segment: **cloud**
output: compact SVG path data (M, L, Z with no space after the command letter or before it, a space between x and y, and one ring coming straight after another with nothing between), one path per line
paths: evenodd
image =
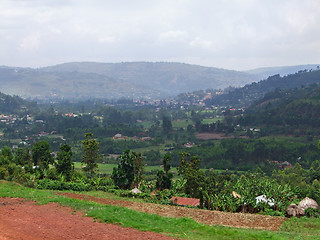
M219 0L163 0L159 1L141 0L132 1L126 0L113 1L95 0L2 0L0 11L0 65L26 66L37 67L67 61L106 61L110 62L125 61L179 61L189 63L234 69L243 69L264 66L310 63L320 63L320 29L317 25L320 21L320 0L284 0L280 1L240 0L227 1Z
M24 51L28 51L37 50L39 49L41 44L40 35L38 34L33 34L35 35L30 35L23 38L20 42L20 43L19 47Z
M200 37L196 37L195 39L190 42L190 46L195 47L201 47L207 49L211 48L213 44L212 41L204 39Z
M160 34L159 39L161 42L164 41L183 41L188 37L188 33L186 31L176 30L171 30Z

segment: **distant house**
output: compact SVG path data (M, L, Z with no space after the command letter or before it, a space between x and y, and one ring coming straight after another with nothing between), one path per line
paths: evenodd
M49 134L43 131L42 131L38 134L40 137L47 136Z
M193 198L177 197L173 197L169 200L174 204L176 204L182 206L191 206L196 207L200 205L200 199Z
M283 161L285 162L282 162L282 167L285 168L289 168L293 167L293 165L287 161Z
M144 141L152 140L152 138L150 137L142 137L141 140Z
M186 144L185 142L184 147L190 148L194 146L196 144L189 142L187 143Z
M114 135L113 139L116 140L124 140L128 138L128 136L121 136L123 135L119 133L115 135Z

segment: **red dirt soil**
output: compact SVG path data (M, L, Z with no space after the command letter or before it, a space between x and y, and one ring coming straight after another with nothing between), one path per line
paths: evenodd
M240 213L233 213L216 211L212 211L193 208L189 208L176 206L164 205L148 203L143 203L119 200L114 200L73 193L58 193L67 197L79 199L96 202L108 205L113 205L125 207L133 210L147 213L156 214L167 217L173 217L177 218L182 217L187 217L191 218L200 223L211 225L219 225L242 228L251 228L267 230L277 231L282 224L287 218L281 217L275 217L256 214Z
M0 198L0 240L15 240L19 239L28 240L45 240L84 239L96 240L94 239L115 239L119 240L140 239L158 239L163 240L172 238L159 234L151 232L143 232L130 228L126 228L116 225L96 222L91 218L82 216L85 215L79 211L75 212L71 208L63 207L55 203L51 203L44 205L36 205L36 203L19 198Z

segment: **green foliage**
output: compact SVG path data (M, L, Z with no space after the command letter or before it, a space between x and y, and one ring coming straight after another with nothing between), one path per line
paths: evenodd
M239 124L243 126L259 126L265 134L287 134L285 135L293 134L296 136L306 136L308 141L312 141L313 137L319 135L320 129L319 120L320 114L320 106L319 101L320 91L320 86L316 84L303 87L302 88L286 90L278 89L265 95L264 97L257 101L248 108L243 116L239 117L237 121L233 124ZM318 76L320 71L317 71Z
M163 170L159 170L157 174L156 187L156 189L162 190L165 189L170 189L172 184L172 177L173 177L172 173L169 173L171 166L167 163L171 160L171 156L169 154L165 154L163 158L163 164L164 172Z
M99 144L97 140L93 138L93 134L91 133L86 133L85 135L86 139L82 141L83 153L84 151L82 158L82 163L84 164L83 171L84 171L86 175L93 177L95 175L95 171L98 166L97 163L101 158L100 154L99 153Z
M259 167L270 175L274 169L278 169L284 166L283 163L287 161L293 165L297 162L304 168L309 168L314 161L320 158L320 152L316 144L298 142L297 140L293 139L270 138L264 139L246 139L236 138L234 139L224 139L218 142L216 141L212 141L200 142L202 146L195 146L191 148L186 148L182 149L177 147L175 150L171 151L172 161L172 165L179 165L180 156L179 153L183 151L191 155L197 155L201 160L201 168L207 168L237 170L246 171L255 169ZM316 170L313 174L317 174Z
M32 158L34 166L38 166L38 170L42 173L45 169L49 169L49 164L53 164L53 157L52 157L49 143L43 140L34 144L32 148Z
M142 167L142 159L141 154L136 153L134 152L130 152L130 150L126 150L123 154L119 156L119 163L117 167L113 169L113 172L111 176L116 186L122 189L128 189L132 187L133 185L137 187L140 184L141 180L141 176L143 168Z
M19 114L23 112L32 112L36 111L38 107L36 102L31 102L24 100L21 98L17 96L12 96L4 94L0 92L0 113L11 114Z
M29 147L24 148L20 147L17 149L16 150L14 156L14 162L18 165L25 166L27 165L31 166L32 165L31 158L31 153Z
M163 116L162 121L162 125L163 131L165 134L169 134L172 130L172 123L170 117L166 116Z
M305 215L306 217L310 217L319 218L320 217L320 213L319 209L312 208L309 208L305 209Z
M204 181L204 173L199 169L200 165L200 159L196 156L191 156L190 158L190 154L186 153L181 153L180 161L180 165L178 168L178 173L186 180L185 189L185 193L191 196L191 197L195 197L199 198L201 194L200 191L202 190L199 188L203 187Z
M65 176L67 180L70 180L72 174L74 170L74 166L72 162L72 153L71 148L69 145L65 144L60 147L61 151L57 153L57 161L55 166L57 170L58 174L61 174Z
M56 180L49 179L45 178L47 179L42 179L37 182L36 187L39 189L59 190L63 190L82 191L87 191L92 190L92 188L91 184L82 183L72 182L64 182Z
M284 89L293 89L298 88L302 86L310 85L315 83L319 83L320 71L312 71L308 72L304 71L300 71L300 72L281 77L279 74L270 77L257 83L255 82L247 85L241 88L232 89L225 94L213 96L213 98L206 101L207 105L239 106L247 106L256 101L257 106L262 103L266 103L266 101L263 101L263 97L268 95L268 93L274 95L275 90Z

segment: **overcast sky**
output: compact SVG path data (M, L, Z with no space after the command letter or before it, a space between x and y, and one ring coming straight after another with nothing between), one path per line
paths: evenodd
M39 67L74 61L118 62L137 61L151 61L180 62L238 70L245 70L260 67L305 64L320 64L320 0L314 0L0 0L0 65L27 67Z

